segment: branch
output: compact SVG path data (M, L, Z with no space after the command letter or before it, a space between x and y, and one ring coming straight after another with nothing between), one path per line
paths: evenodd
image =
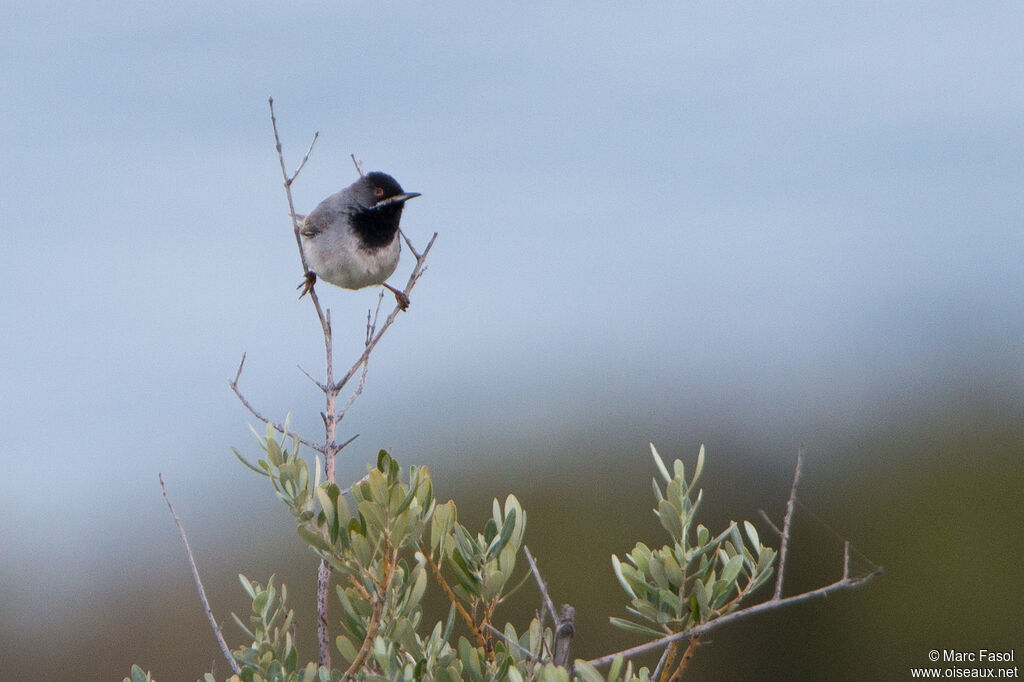
M365 345L364 352L345 374L332 388L340 391L353 377L367 359L388 329L393 323L402 309L397 304L379 329ZM417 257L416 264L403 292L407 297L425 270L425 261L438 235L435 231L422 254Z
M777 577L773 600L780 600L782 592L791 528L792 517L796 500L797 490L802 471L802 462L805 449L802 444L798 449L797 458L793 481L782 528Z
M609 664L619 657L628 658L667 646L671 646L683 639L690 638L690 643L678 667L670 679L677 679L692 657L699 639L704 634L721 626L748 616L819 597L823 597L833 592L858 587L884 572L883 567L879 566L865 576L853 578L850 574L850 541L844 541L844 557L842 578L826 586L800 594L782 598L781 593L786 556L797 489L802 472L802 462L805 450L802 444L798 450L795 471L782 531L778 529L762 511L762 515L769 524L781 537L779 560L779 572L774 595L764 602L732 612L686 630L628 649L587 661L590 665L599 666ZM662 656L663 661L672 655L667 653ZM742 598L742 593L735 601Z
M524 545L523 550L542 595L543 602L551 616L553 622L557 628L559 622L559 618L558 614L555 610L554 605L547 590L546 584L541 576L536 562L528 547Z
M229 385L242 403L258 420L269 425L284 436L289 436L296 437L299 442L314 450L323 454L325 453L325 446L307 440L287 431L284 426L269 419L256 410L240 391L238 384L243 368L246 357L244 352L234 380L229 381Z
M844 567L844 577L826 586L801 594L779 599L771 599L753 606L720 617L714 620L674 634L635 647L587 661L590 665L600 666L609 664L618 657L628 658L654 650L683 639L702 635L723 625L760 613L819 597L823 597L833 592L857 587L883 573L883 568L879 567L867 575L857 578L849 577L848 570Z
M241 670L237 662L231 654L229 647L223 637L221 628L214 617L200 577L195 559L182 524L170 500L161 474L157 474L163 495L171 513L185 547L195 583L208 620L223 654L232 670L236 675L241 674Z
M479 645L486 648L487 642L474 619L466 610L464 606L454 593L452 589L445 579L438 565L433 559L429 550L425 545L421 543L419 548L426 560L436 580L450 601L454 606L465 624L474 634Z

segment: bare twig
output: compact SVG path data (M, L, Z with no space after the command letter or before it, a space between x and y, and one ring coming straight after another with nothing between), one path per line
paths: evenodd
M289 214L292 220L296 240L302 262L304 274L308 269L301 247L300 223L294 209L294 204L291 193L290 188L295 179L306 163L318 138L318 131L314 136L305 156L295 172L289 177L285 165L281 142L278 132L276 119L273 106L273 97L268 100L275 141L275 146L278 156L289 208Z
M803 445L798 448L797 459L793 481L782 528L780 546L777 577L773 600L779 600L782 593L791 527L793 513L796 500L796 494L802 472L802 463L805 449Z
M673 643L666 646L655 668L650 677L651 680L657 681L661 679L662 671L665 670L668 665L671 665L676 649L676 643Z
M744 609L733 612L692 628L625 650L590 660L589 665L600 666L609 664L618 657L628 658L658 649L678 640L701 635L727 624L750 616L819 597L823 597L833 592L857 587L882 573L883 569L879 567L867 575L857 578L845 577L821 588L804 593L780 599L770 599Z
M764 521L768 524L769 528L777 535L781 538L782 532L775 524L772 520L763 509L758 509L759 513Z
M283 435L287 435L298 438L299 442L314 450L323 454L325 451L325 446L307 440L287 431L282 424L272 421L259 412L245 397L241 392L238 386L238 382L240 378L246 357L244 352L235 378L228 384L244 406L260 421L270 426Z
M360 177L364 176L363 166L361 161L357 160L353 153L351 153L350 156L358 173Z
M396 305L377 331L366 345L363 353L359 358L333 387L340 391L353 377L367 359L388 329L393 323L401 311L400 307ZM437 237L437 233L435 232L418 260L403 292L408 296L425 269L425 261Z
M232 655L229 647L224 639L221 628L214 617L200 577L195 559L182 524L170 500L161 474L158 474L159 483L165 500L171 513L185 547L195 583L208 620L224 656L232 670L236 675L241 673L241 669Z
M315 385L319 388L322 392L327 390L327 387L315 378L301 366L298 366L298 369Z
M540 590L544 603L550 615L557 628L559 622L559 618L547 589L545 582L540 574L537 564L533 556L528 547L524 545L523 549L529 565Z

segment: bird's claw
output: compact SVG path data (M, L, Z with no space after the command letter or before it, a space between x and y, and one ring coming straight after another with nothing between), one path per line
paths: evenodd
M301 298L312 291L317 279L317 277L315 273L311 271L307 271L304 279L296 288L301 291L299 298Z

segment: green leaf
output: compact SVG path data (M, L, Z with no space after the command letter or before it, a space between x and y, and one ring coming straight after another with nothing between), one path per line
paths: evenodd
M744 528L751 543L754 548L757 549L761 547L759 537L756 528L748 521L744 521Z
M516 512L513 508L509 513L501 527L499 534L492 540L485 553L484 561L489 561L499 554L511 538L516 528ZM497 499L494 504L497 505Z
M238 574L239 580L250 599L254 599L257 593L258 588L251 583L247 577L242 574Z
M744 559L740 554L730 559L723 569L720 580L728 584L734 584L744 564Z
M657 638L665 637L665 633L625 619L612 616L609 620L612 625L621 629Z
M661 475L666 482L670 482L672 478L667 469L664 462L653 443L649 443L650 449L656 465Z
M605 682L605 679L597 669L584 661L577 661L574 666L576 677L584 682Z
M252 464L235 448L231 446L231 450L239 461L252 470L258 474L262 476L269 476L266 472Z
M655 513L664 528L673 540L678 542L683 539L683 523L680 517L679 512L668 500L664 499L658 503L658 507Z
M617 556L613 554L612 559L613 570L621 586L629 595L635 599L637 595L626 579L623 573L623 567Z
M318 533L309 529L302 524L297 527L297 532L301 539L311 547L322 552L329 553L332 548L331 544Z
M696 484L702 473L705 462L705 448L704 444L701 444L699 449L697 461L693 478L690 483L691 487Z

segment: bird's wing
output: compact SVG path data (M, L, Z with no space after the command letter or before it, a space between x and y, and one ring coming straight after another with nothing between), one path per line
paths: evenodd
M306 216L302 224L301 231L302 236L309 238L314 238L325 230L329 223L325 212L320 211L319 207Z

